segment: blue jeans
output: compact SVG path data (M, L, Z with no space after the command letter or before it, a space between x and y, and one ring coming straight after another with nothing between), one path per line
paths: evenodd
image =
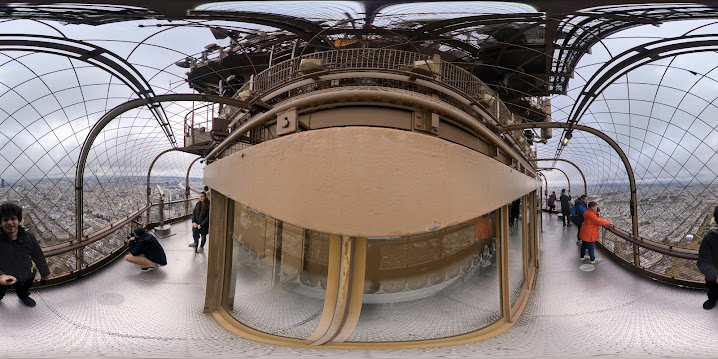
M584 258L585 254L585 250L588 249L589 256L591 261L595 261L595 242L590 242L582 241L582 242L580 250L580 258Z
M207 234L201 234L200 235L200 231L196 228L193 228L192 231L195 247L197 247L200 236L201 235L201 239L202 238L200 246L203 247L205 246L206 242L206 238Z

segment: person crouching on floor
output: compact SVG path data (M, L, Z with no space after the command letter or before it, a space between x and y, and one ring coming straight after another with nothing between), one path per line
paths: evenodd
M147 232L141 227L136 227L126 242L129 247L130 254L125 256L125 260L131 263L136 264L141 266L141 270L146 272L154 270L158 267L165 266L167 263L165 252L156 237L151 233Z

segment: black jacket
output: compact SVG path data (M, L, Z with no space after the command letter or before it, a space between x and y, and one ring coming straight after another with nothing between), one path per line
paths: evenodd
M197 202L197 203L193 211L192 218L192 223L197 223L201 227L199 230L201 234L208 234L209 228L209 202L208 200L204 210L201 209L201 202Z
M141 254L144 254L146 258L157 264L163 265L167 264L166 256L164 251L156 237L152 234L146 232L140 237L134 240L129 241L128 246L131 254L137 256Z
M34 261L42 276L50 275L50 271L41 248L39 244L33 235L20 226L18 229L18 235L16 240L10 240L4 232L0 229L0 274L5 274L14 276L21 283L30 279L32 275L32 262Z
M570 210L570 203L571 197L565 194L561 194L560 196L560 200L561 206L562 211L567 212Z
M718 233L715 231L710 231L704 237L700 245L697 263L697 266L701 273L705 276L705 281L715 283L718 277Z

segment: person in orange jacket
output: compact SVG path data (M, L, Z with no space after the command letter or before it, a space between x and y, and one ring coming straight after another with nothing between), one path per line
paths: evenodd
M599 231L599 227L612 225L611 222L599 217L597 203L592 201L588 203L588 207L583 215L584 220L580 230L579 237L582 241L580 252L580 260L583 261L589 259L585 257L586 250L588 250L590 259L592 264L600 262L602 260L595 257L595 242L598 241Z

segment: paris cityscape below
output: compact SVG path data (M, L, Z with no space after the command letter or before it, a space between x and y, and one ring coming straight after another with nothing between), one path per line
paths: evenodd
M50 248L75 239L76 227L74 180L66 178L58 179L26 180L10 183L4 180L0 181L0 202L11 201L23 206L23 226L34 234L43 248ZM84 210L83 215L83 234L88 235L107 227L113 222L126 218L146 205L147 179L143 176L117 176L113 177L94 177L85 181L83 189ZM104 258L124 245L125 238L130 232L133 226L144 225L146 216L144 211L139 219L123 226L106 237L83 248L83 266L88 266ZM163 202L185 200L185 176L151 177L150 187L152 203L159 203L161 190L164 195ZM202 179L190 177L189 182L190 186L190 200L185 207L185 201L164 205L164 219L180 218L191 213L199 193L204 186ZM52 273L56 275L77 269L76 255L61 255L48 258ZM150 212L150 223L159 222L159 213L158 206L153 206Z
M654 188L648 185L637 185L638 203L639 234L642 238L672 246L697 250L704 235L707 231L718 229L713 216L713 210L718 204L718 186L710 187L675 183L670 185ZM614 187L595 195L589 192L588 201L597 201L601 217L610 221L618 228L631 232L630 199L629 185L612 186ZM650 271L682 279L702 281L703 277L693 261L668 256L641 248L640 255L641 267ZM608 249L627 260L632 261L633 255L633 245L606 231L602 231L601 243ZM560 203L557 199L556 210L561 211ZM549 193L554 190L559 195L561 189L550 189ZM581 195L573 195L572 202L576 200Z
M676 184L654 190L648 186L638 186L639 232L642 238L678 247L697 249L705 232L717 228L712 213L718 202L715 191L703 186ZM3 179L0 184L0 200L17 202L24 208L23 225L34 233L43 247L48 248L67 242L75 238L75 194L73 181L67 178L59 179L25 180L10 184ZM112 177L93 177L85 182L83 190L84 209L83 213L84 235L88 235L136 212L146 204L147 181L145 176L116 176ZM631 222L629 203L630 195L627 185L603 186L603 192L595 195L589 193L589 201L597 201L601 210L601 216L612 222L616 227L630 232ZM653 272L694 280L702 280L694 262L671 257L643 249L640 255L642 267ZM152 177L150 184L152 203L159 203L160 193L164 193L164 203L185 199L185 176ZM94 263L121 247L133 223L83 249L85 265ZM190 178L190 202L185 206L184 201L163 206L165 219L181 217L190 214L203 185L201 178ZM602 242L607 248L625 259L633 257L633 246L605 231ZM76 267L75 256L51 258L53 272L61 273ZM159 222L158 206L151 209L150 222ZM146 214L142 213L134 225L144 224ZM561 211L559 201L556 210ZM572 201L579 197L574 194Z

